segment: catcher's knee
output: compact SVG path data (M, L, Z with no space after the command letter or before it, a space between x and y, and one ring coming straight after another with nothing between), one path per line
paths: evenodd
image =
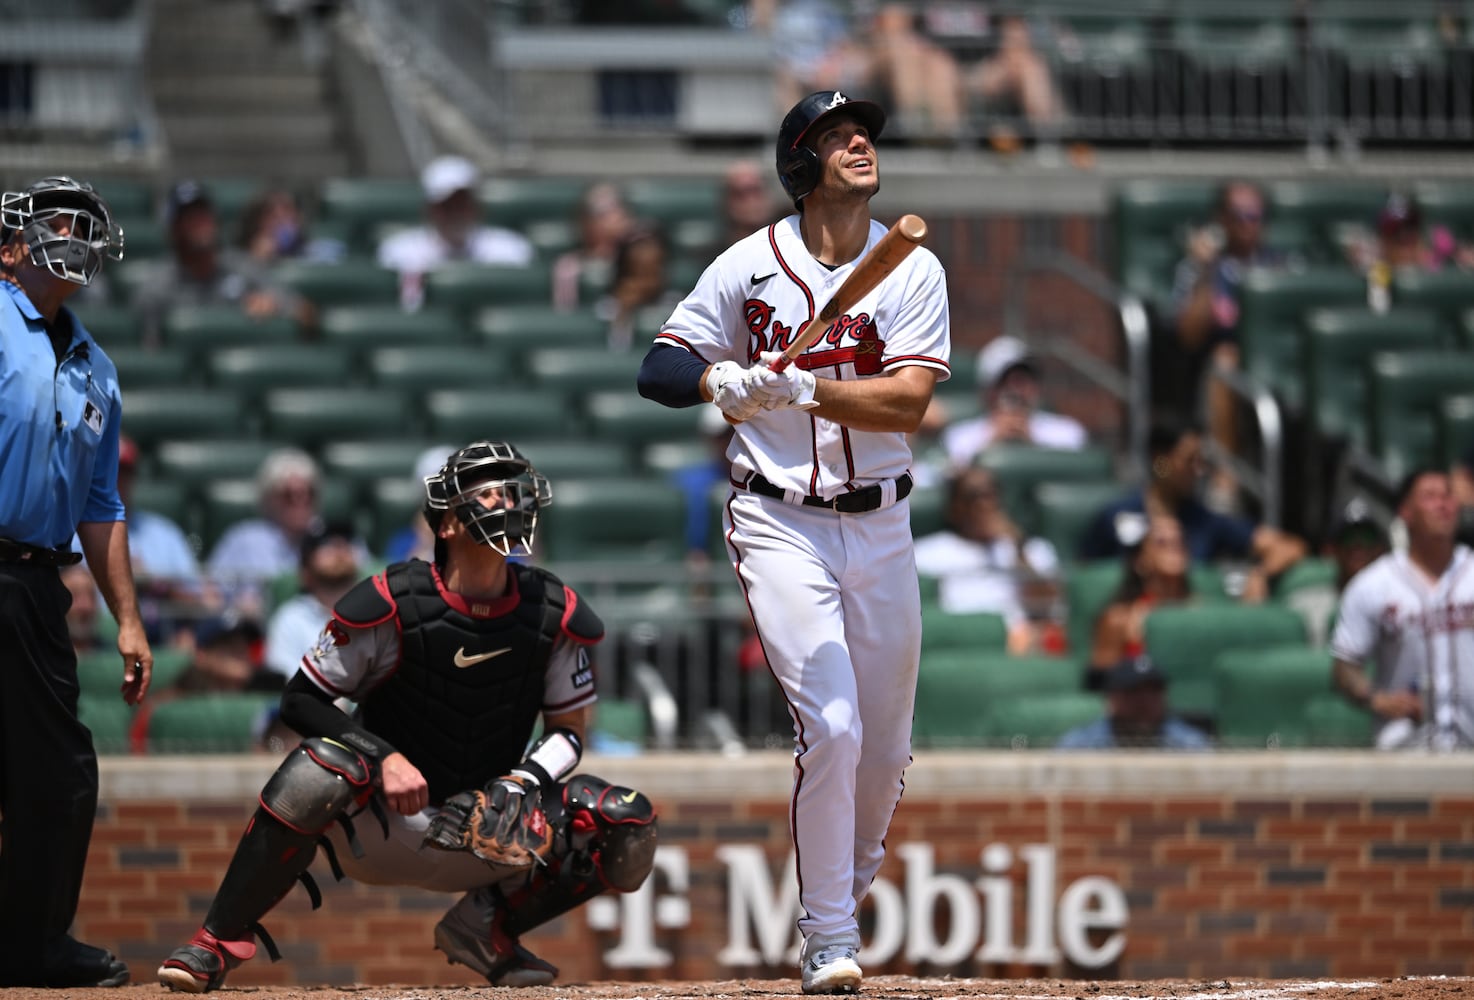
M335 822L346 816L352 807L365 805L373 793L374 770L369 760L357 751L329 739L313 737L305 740L283 761L261 792L260 803L264 810L288 828L302 834L319 835Z
M605 885L616 892L630 892L639 888L653 868L655 850L658 837L655 811L652 803L643 793L626 787L613 785L593 775L574 775L564 786L564 805L568 814L570 840L575 850L591 855Z

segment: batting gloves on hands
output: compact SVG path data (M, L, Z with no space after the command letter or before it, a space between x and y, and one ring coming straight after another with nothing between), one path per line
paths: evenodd
M707 374L706 384L713 397L714 404L726 415L736 421L745 421L760 412L763 407L762 401L754 397L751 391L751 371L731 361L722 361L713 365Z
M793 408L807 410L819 405L815 398L816 379L813 374L794 365L790 365L780 372L774 372L768 367L781 355L777 352L765 352L760 355L760 364L751 369L749 375L751 381L750 394L760 401L764 409Z

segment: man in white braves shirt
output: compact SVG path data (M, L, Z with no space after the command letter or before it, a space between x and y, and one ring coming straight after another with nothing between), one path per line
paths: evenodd
M1474 747L1474 560L1468 547L1456 543L1458 512L1448 473L1424 468L1407 476L1399 492L1397 514L1407 529L1407 549L1385 554L1352 578L1345 591L1331 643L1334 684L1348 699L1375 715L1377 747L1447 749ZM1363 664L1375 666L1369 678Z
M791 819L799 879L802 987L805 993L851 993L861 986L857 909L882 861L884 837L902 790L902 774L910 759L910 728L921 642L920 602L907 499L912 483L906 434L920 426L936 381L949 375L949 318L944 271L932 253L919 248L780 375L766 366L822 306L887 228L870 218L869 201L879 188L875 139L886 122L882 108L832 91L808 95L789 112L778 132L776 169L798 212L739 241L718 257L664 325L639 372L640 393L667 406L713 403L738 423L728 454L732 489L723 513L727 544L769 664L794 719L796 758Z

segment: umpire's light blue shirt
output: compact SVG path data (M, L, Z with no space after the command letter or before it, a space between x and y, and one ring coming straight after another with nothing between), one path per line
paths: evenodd
M59 366L41 316L22 289L8 282L0 282L0 435L0 537L47 547L67 546L80 522L124 521L125 510L117 490L121 395L115 366L73 316L71 342Z

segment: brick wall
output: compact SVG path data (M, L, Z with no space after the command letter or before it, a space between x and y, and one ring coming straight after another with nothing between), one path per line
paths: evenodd
M928 877L981 886L986 852L1011 863L988 870L1012 890L1010 941L1021 951L1029 934L1029 851L1049 853L1056 868L1049 891L1057 898L1082 877L1101 876L1119 888L1128 907L1124 953L1106 968L1077 968L1066 954L1047 964L966 959L944 965L898 953L867 962L869 971L1013 975L1083 975L1091 978L1369 976L1474 972L1474 782L1467 758L1268 754L1190 758L994 753L921 757L911 769L881 877L912 903ZM528 935L527 944L563 969L564 980L792 976L788 958L733 967L715 960L735 935L727 913L734 879L721 854L737 844L762 850L776 890L785 885L787 756L778 752L741 759L657 756L590 762L589 770L649 791L660 809L663 848L689 865L689 888L683 892L663 866L648 886L655 897L687 897L689 922L650 931L670 965L629 969L605 964L641 910L623 910L623 931L590 928L591 911L582 911ZM249 757L211 759L205 772L186 759L104 760L104 790L76 932L85 939L116 949L141 981L199 924L272 761ZM288 960L274 965L260 958L233 974L232 984L361 983L473 984L477 979L431 950L431 930L450 899L436 894L335 883L321 860L314 865L325 902L316 914L299 888L264 921ZM941 940L967 921L940 903L934 910L933 933ZM935 870L917 875L918 855Z

